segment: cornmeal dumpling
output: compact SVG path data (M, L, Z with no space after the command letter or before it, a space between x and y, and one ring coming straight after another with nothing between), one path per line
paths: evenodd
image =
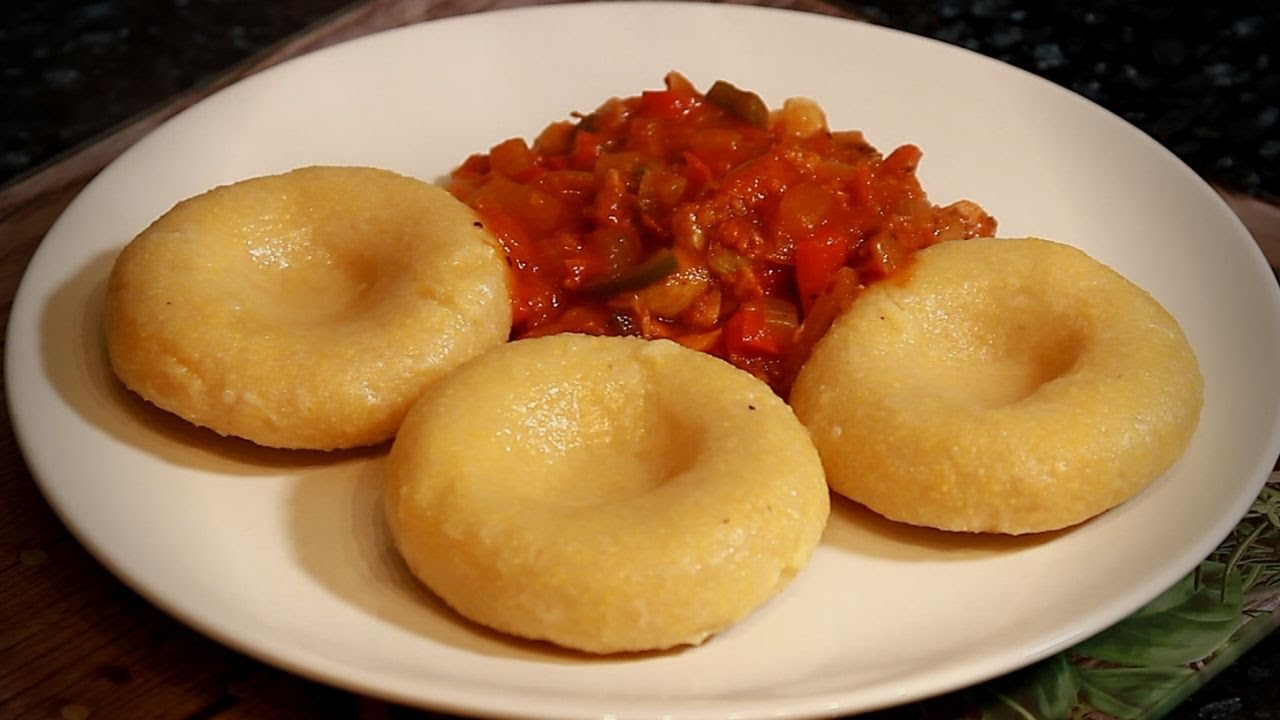
M1163 473L1185 450L1197 424L1203 399L1203 382L1196 358L1175 319L1145 291L1077 249L1043 239L970 239L943 243L919 252L909 269L866 290L821 340L799 374L790 401L821 454L832 489L894 520L949 530L1008 533L1045 531L1080 523L1130 498Z
M721 360L667 341L564 334L516 341L487 352L434 384L409 414L389 453L386 513L397 546L413 574L467 619L506 633L594 653L654 650L697 644L738 621L779 591L807 562L828 520L829 496L818 456L806 432L787 407L763 382Z
M512 322L504 255L470 209L438 187L384 170L352 167L310 167L219 187L175 205L127 245L114 263L107 290L104 330L111 367L124 384L143 398L200 426L267 446L325 450L375 444L391 438L407 410L429 384L460 363L507 339Z

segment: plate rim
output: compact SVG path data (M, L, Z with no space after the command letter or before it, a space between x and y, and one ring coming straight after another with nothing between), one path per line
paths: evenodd
M127 571L78 524L57 493L51 493L43 474L37 471L38 461L33 461L33 448L23 419L19 418L15 400L16 394L10 391L6 396L12 427L20 450L42 495L75 538L119 580L171 616L222 644L291 672L355 692L370 693L408 704L421 705L423 701L419 696L398 696L382 688L374 689L370 685L352 686L348 678L338 672L340 663L327 670L317 670L317 663L299 664L297 658L283 655L245 641L181 607L176 607L153 588L145 585ZM565 13L576 14L590 7L589 12L604 12L603 8L612 4L584 5L573 3L554 4L511 8L437 19L369 34L296 57L232 84L228 88L237 87L274 73L291 72L291 68L320 53L340 52L352 45L377 42L382 36L392 33L421 33L424 26L436 27L444 24L471 23L485 24L494 15L524 13L542 14ZM715 6L718 12L804 15L824 21L845 22L863 31L893 33L915 41L940 42L896 30L818 13L764 6L742 5L719 5L712 3L682 3L665 0L629 3L634 6L663 6L667 11L684 6L696 5ZM761 708L759 702L753 703L754 707L741 712L747 717L799 717L844 710L838 703L848 692L832 692L822 695L810 696L807 703L798 702L796 698L780 699L776 707ZM23 379L14 376L12 356L19 351L16 335L22 326L11 321L20 313L29 313L28 305L36 301L28 296L36 291L27 284L27 270L39 264L39 258L47 247L43 239L29 262L15 293L6 340L5 365L5 380L7 388L12 388ZM489 707L480 707L458 698L438 700L448 711L469 714L517 715L523 718L539 718L562 717L566 709L562 706L554 708L512 707L505 702ZM227 89L216 92L166 121L161 127L169 125L177 119L195 111L211 99L223 94ZM720 717L731 711L718 707L708 712L673 713L671 717ZM78 195L51 226L46 237L56 236L59 223L77 207ZM1255 490L1260 489L1270 473L1270 467L1263 458L1256 463L1259 471ZM1280 452L1280 422L1276 422L1271 429L1269 446L1273 452ZM106 170L126 164L134 148L130 148L105 168L102 177L110 177ZM1222 540L1234 525L1237 519L1226 525L1226 531L1211 542L1206 538L1202 543L1207 549L1206 554ZM964 52L1029 76L1036 76L964 49L948 46L959 52ZM1272 295L1272 309L1280 306L1280 289ZM1029 656L1034 660L1052 653L1057 648ZM972 683L966 681L942 690L953 690ZM1089 101L1060 88L1063 92L1091 105ZM81 193L98 184L100 178L95 178ZM882 706L858 707L855 711L871 710ZM1113 621L1133 610L1137 607L1118 613ZM581 717L595 716L590 711L572 716ZM135 147L146 142L145 137Z

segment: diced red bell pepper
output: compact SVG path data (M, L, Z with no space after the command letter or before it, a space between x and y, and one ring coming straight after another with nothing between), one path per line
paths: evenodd
M784 300L773 298L766 298L759 302L745 303L726 322L723 338L727 351L741 355L758 355L780 356L789 346L793 340L798 321L792 305Z
M652 90L641 93L638 111L641 116L658 119L678 119L687 110L689 98L671 90Z
M578 170L593 170L596 162L602 153L601 142L602 138L597 134L580 128L574 135L573 144L570 156L572 168Z
M536 158L524 140L519 138L513 138L504 141L491 148L489 158L493 170L519 182L525 181L531 178L536 168Z
M817 232L803 238L796 243L794 260L795 264L795 277L803 310L807 313L817 299L830 283L835 274L847 262L850 251L850 242L848 236L841 232L827 229Z

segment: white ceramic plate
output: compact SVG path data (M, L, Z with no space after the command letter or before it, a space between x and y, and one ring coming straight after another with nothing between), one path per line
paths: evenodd
M1274 280L1246 231L1207 186L1151 140L1097 107L1024 73L951 47L870 26L807 14L717 5L604 3L501 12L435 22L369 37L302 58L226 89L165 124L104 171L63 214L32 261L12 310L6 369L14 424L27 460L52 506L100 561L157 605L219 641L298 673L383 698L466 713L538 718L766 718L832 715L901 703L994 677L1068 646L1123 617L1189 571L1227 534L1255 496L1280 448L1280 305ZM679 69L703 88L720 77L757 91L774 107L793 94L818 99L836 129L860 128L883 150L911 141L926 151L920 173L935 202L972 197L999 217L1004 235L1036 234L1078 245L1150 290L1183 323L1208 378L1202 423L1182 462L1135 500L1075 530L1033 540L965 539L897 527L840 502L809 570L748 620L696 650L622 659L589 659L503 639L462 622L415 584L392 553L379 516L379 454L322 455L270 452L216 439L145 407L118 387L105 365L98 326L105 279L114 255L133 235L178 200L221 183L309 164L369 164L436 179L469 154L615 96L658 87L669 69Z

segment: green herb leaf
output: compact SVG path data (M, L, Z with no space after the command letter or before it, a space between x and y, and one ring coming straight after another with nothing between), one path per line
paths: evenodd
M983 720L1065 720L1078 702L1081 685L1078 670L1067 661L1064 655L1058 654L1028 668L982 686L982 690L989 695L982 707Z
M1201 565L1198 579L1194 572L1146 606L1119 623L1075 647L1075 651L1093 658L1123 665L1141 667L1185 665L1203 658L1220 647L1240 625L1242 618L1242 585L1239 573L1235 571L1225 574L1223 564L1206 562Z
M1126 720L1136 720L1168 696L1181 684L1186 682L1195 675L1195 671L1184 667L1144 667L1140 668L1100 668L1079 670L1084 698L1087 703L1095 709L1114 717Z

